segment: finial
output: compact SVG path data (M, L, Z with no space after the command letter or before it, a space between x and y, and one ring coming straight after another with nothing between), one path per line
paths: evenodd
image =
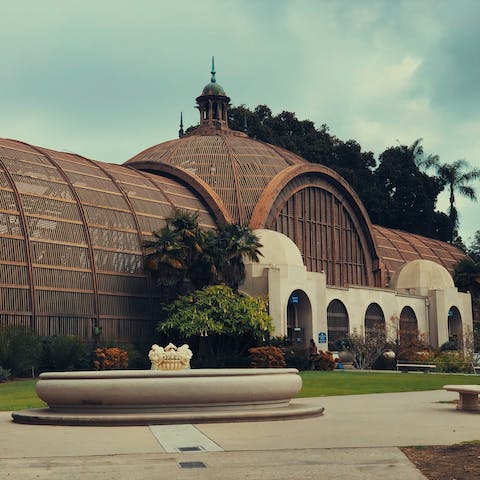
M179 138L182 138L184 136L183 123L183 112L181 112L180 121Z
M215 75L216 75L215 69L214 56L212 56L212 60L211 81L213 83L217 82L216 81Z

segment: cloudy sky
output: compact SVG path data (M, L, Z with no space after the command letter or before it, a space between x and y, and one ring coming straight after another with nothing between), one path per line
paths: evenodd
M210 58L215 54L218 80L237 105L268 104L275 114L287 109L320 125L326 122L332 133L344 140L352 138L377 156L388 146L411 143L421 137L426 152L438 154L444 163L463 158L480 168L480 28L480 2L476 0L184 0L175 2L170 0L0 0L1 27L0 32L0 137L18 139L37 145L79 153L97 160L121 163L148 146L177 137L179 114L183 111L186 126L198 122L193 100L209 80ZM480 205L460 199L461 234L467 242L480 227ZM448 206L444 197L437 206L443 211ZM475 185L480 197L480 181Z

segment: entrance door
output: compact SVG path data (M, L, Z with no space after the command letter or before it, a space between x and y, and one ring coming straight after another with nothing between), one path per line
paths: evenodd
M296 290L290 295L287 308L287 337L292 343L292 344L304 347L308 347L310 339L313 338L312 327L312 320L311 305L306 293L300 290Z

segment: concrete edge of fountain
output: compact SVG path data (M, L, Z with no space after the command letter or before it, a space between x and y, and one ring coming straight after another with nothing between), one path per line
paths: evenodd
M205 369L172 371L146 370L142 371L78 372L50 372L41 374L35 388L38 395L49 407L12 412L13 422L29 424L74 425L136 425L190 423L231 422L291 419L321 415L324 409L311 401L295 398L301 389L302 383L298 370L289 368L265 369Z
M48 408L30 409L12 412L14 422L22 424L45 425L92 426L133 426L171 424L228 423L262 421L290 420L320 416L324 413L324 408L314 403L310 403L307 399L293 400L288 406L256 409L217 409L213 407L207 410L187 409L180 411L141 411L129 412L105 409L100 412L84 410L64 412Z

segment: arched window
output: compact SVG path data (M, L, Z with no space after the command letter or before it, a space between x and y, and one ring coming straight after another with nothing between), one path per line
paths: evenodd
M411 307L407 306L402 309L400 316L399 323L399 342L401 347L407 347L411 345L418 337L418 328L417 319L415 313Z
M462 320L461 315L457 307L453 306L449 309L448 316L448 327L449 341L457 343L457 347L461 349L463 337Z
M372 335L382 335L384 338L386 335L385 318L382 310L380 306L375 303L371 303L367 309L365 316L365 337Z
M349 331L349 319L347 311L343 303L338 300L332 300L328 306L327 311L328 344L329 350L333 350L338 349L338 344L335 345L338 341L347 338Z

